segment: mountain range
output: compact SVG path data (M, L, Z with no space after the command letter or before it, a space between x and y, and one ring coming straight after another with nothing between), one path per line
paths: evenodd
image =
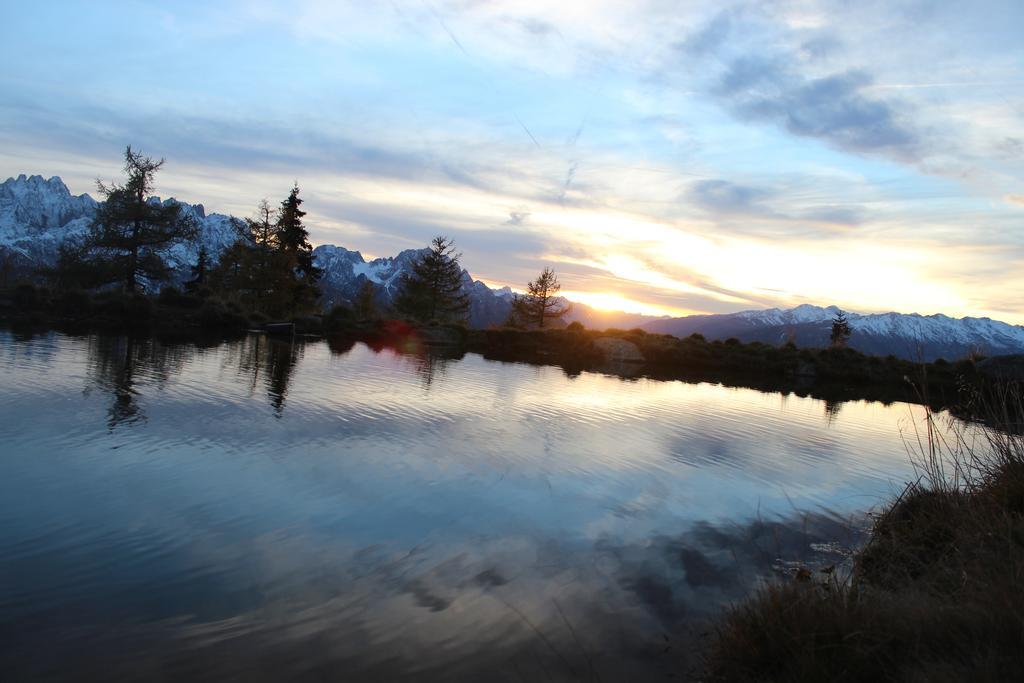
M54 262L62 241L86 234L99 202L86 194L74 196L59 177L19 176L0 183L0 277L8 280ZM919 360L954 359L973 353L992 355L1024 352L1024 327L984 318L952 318L941 314L927 315L893 313L863 314L846 312L852 332L849 345L864 352ZM777 345L791 341L800 346L827 346L832 320L840 309L805 304L788 310L772 309L723 314L662 318L619 312L606 312L575 303L564 324L576 320L591 328L641 328L649 332L686 336L697 333L709 339L736 338L744 342L757 341ZM395 256L366 260L360 252L326 243L313 249L314 263L322 269L322 303L325 307L351 302L366 280L374 283L377 303L385 308L392 302L402 277L424 250L406 249ZM193 205L174 199L151 198L151 202L176 203L196 220L200 230L197 243L176 245L164 254L181 279L187 276L201 246L214 256L235 241L237 219L221 214L206 212L202 204ZM469 325L479 327L502 324L508 317L514 294L509 287L494 289L462 270L463 287L470 299Z

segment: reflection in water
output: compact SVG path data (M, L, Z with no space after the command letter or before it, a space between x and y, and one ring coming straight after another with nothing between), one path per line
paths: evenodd
M233 351L231 356L239 374L247 378L251 391L255 391L262 381L276 418L282 416L292 370L302 357L304 345L301 341L277 339L263 335L253 334L230 346Z
M465 356L465 352L455 345L432 345L423 343L413 328L401 328L397 330L386 330L379 335L362 342L375 353L379 354L383 353L392 355L407 362L416 374L420 377L424 388L428 390L435 380L444 375L450 362L460 360ZM343 355L350 353L357 343L352 337L337 336L328 339L328 346L332 353Z
M842 407L842 402L834 400L825 400L824 405L825 417L828 424L832 426Z
M87 364L93 383L102 390L109 392L114 397L108 410L107 428L113 431L118 425L146 419L138 401L138 393L135 388L136 376L141 373L158 384L162 384L181 369L191 354L190 346L167 346L152 340L137 340L129 336L94 337L88 337Z
M368 345L341 339L295 345L255 336L207 349L116 337L47 335L19 340L0 332L0 411L0 657L5 679L416 680L651 680L688 674L703 621L794 561L811 567L842 561L840 549L858 544L864 512L911 475L899 439L899 425L912 416L907 406L854 402L832 407L815 400L718 386L579 373L570 377L559 369L445 356L444 352L405 338Z

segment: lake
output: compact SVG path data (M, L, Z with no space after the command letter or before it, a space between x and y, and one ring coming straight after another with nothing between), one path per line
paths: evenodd
M410 341L373 347L343 339L295 344L258 335L203 347L113 336L19 335L0 330L0 662L5 680L656 680L687 676L709 617L798 562L816 568L835 563L863 538L866 511L883 503L914 476L902 440L924 416L920 407L863 402L836 404L791 395L598 373L567 374L557 367L493 362L472 354L448 359Z

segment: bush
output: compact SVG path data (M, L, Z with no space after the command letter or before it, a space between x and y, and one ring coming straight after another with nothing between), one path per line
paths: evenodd
M24 282L16 285L13 292L12 301L17 308L23 310L33 310L39 306L42 298L38 289L31 283Z
M585 329L584 325L578 321L573 321L565 328L569 331L575 333L580 333L586 330Z
M159 292L158 301L161 305L170 307L188 309L197 309L202 306L203 301L199 296L183 293L175 287L165 287Z
M212 298L205 301L199 311L198 319L201 326L210 329L241 329L248 326L248 321L244 316L228 308L220 299Z
M79 289L66 289L58 292L54 302L54 308L61 314L74 316L87 315L90 311L92 307L92 301L88 293Z
M355 321L355 314L352 308L345 305L339 304L332 307L324 317L324 327L329 330L334 330L345 329L351 327Z
M140 293L105 292L94 300L95 310L100 314L123 321L136 322L146 322L151 318L152 310L152 303L149 298Z
M296 332L301 333L308 333L317 334L323 331L324 327L323 320L319 317L309 316L298 317L293 320Z

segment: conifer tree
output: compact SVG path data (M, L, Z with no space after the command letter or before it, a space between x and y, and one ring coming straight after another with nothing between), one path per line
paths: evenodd
M196 265L192 267L191 272L192 278L184 284L187 292L194 292L203 287L206 281L207 272L209 265L209 258L205 245L200 247L197 257L197 261Z
M522 324L543 328L546 321L560 319L570 312L571 306L565 303L557 295L561 287L553 270L545 266L541 274L533 281L527 284L527 293L523 295L518 295L514 298L512 314L514 320Z
M395 301L395 307L399 313L421 322L460 322L465 320L469 307L469 299L462 287L462 271L459 261L461 254L455 252L454 242L445 236L436 236L426 253L412 264L410 272L403 277L401 289Z
M355 298L353 309L357 320L370 320L376 317L377 312L375 299L376 297L376 288L373 282L367 279L361 286Z
M845 347L851 335L851 329L849 325L847 317L843 311L839 310L833 318L830 336L830 340L833 347Z
M307 213L300 208L303 201L299 196L299 189L296 183L282 204L278 213L275 235L277 251L285 256L290 270L293 276L287 283L288 297L292 316L302 307L314 305L319 294L317 283L323 271L313 264L312 247L308 238L308 232L301 220Z
M194 239L198 232L198 227L190 217L182 214L180 205L173 203L163 204L151 200L155 173L162 167L164 160L156 161L132 150L128 145L125 154L124 171L127 177L126 183L106 185L97 180L98 190L105 200L98 208L92 224L90 245L105 257L119 274L126 290L133 291L144 281L165 279L171 273L160 252L176 243Z
M240 227L240 237L245 246L243 251L244 285L252 299L249 303L250 309L264 313L276 313L282 306L280 299L290 293L290 286L294 276L289 267L289 258L280 247L279 230L280 212L274 210L266 199L262 199L257 206L255 217L246 219Z

